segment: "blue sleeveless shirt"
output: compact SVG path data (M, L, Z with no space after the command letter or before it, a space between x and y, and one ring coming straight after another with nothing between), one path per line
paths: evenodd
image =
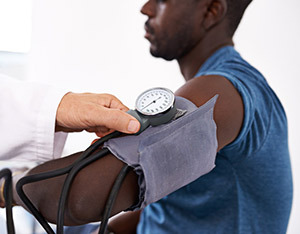
M219 75L228 79L235 87L241 95L244 106L244 119L241 131L236 139L217 153L216 166L212 171L193 182L158 201L146 207L142 213L140 222L137 229L138 234L180 234L184 233L203 234L253 234L281 234L286 233L291 208L293 191L291 170L288 146L287 123L283 107L278 99L262 75L254 68L245 61L233 47L227 46L215 52L203 65L196 76L211 75Z

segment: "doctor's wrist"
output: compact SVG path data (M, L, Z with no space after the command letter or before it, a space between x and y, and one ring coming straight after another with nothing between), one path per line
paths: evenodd
M2 179L0 181L0 208L5 208L5 204L4 191L5 181L6 180Z
M12 171L11 175L12 191L12 206L16 206L17 205L16 201L18 197L17 193L16 195L16 190L15 188L16 184L20 178L24 177L27 173L28 172L28 168L27 167L24 167L20 168L11 168L10 170ZM6 180L3 178L1 178L0 181L0 208L4 208L6 207L5 190Z

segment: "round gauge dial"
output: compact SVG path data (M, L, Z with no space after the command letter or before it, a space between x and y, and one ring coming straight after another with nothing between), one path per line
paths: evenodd
M136 110L145 115L156 115L164 112L168 110L173 106L175 98L173 93L171 90L164 88L153 88L144 92L140 95L139 96L136 101Z

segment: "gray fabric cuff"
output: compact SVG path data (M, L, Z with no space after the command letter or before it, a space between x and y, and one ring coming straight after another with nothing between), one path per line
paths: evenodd
M188 111L185 115L167 124L154 127L150 127L137 136L133 135L112 139L105 143L104 147L108 148L118 159L133 167L139 177L140 197L139 203L130 209L143 208L149 204L157 201L165 196L190 183L213 169L215 165L215 160L217 149L216 126L213 117L213 109L218 96L215 96L205 104L198 108L191 102L186 99L180 97L176 97L176 107Z

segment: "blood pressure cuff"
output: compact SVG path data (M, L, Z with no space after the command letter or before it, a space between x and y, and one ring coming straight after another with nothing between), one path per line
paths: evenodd
M217 150L216 127L213 117L213 110L217 97L216 95L205 104L198 108L191 102L181 97L177 97L175 102L176 108L187 111L185 115L166 124L154 127L150 127L137 136L133 135L112 139L105 143L104 147L108 148L118 159L133 167L138 176L140 191L139 203L129 209L143 208L149 204L157 201L167 195L190 183L213 169L215 165L215 159Z

